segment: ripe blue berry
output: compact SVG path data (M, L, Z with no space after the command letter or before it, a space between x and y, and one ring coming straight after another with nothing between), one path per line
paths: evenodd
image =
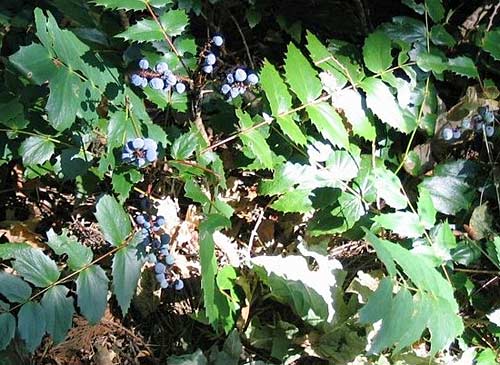
M453 137L453 130L450 128L444 128L442 132L442 135L443 139L447 141L452 139Z
M149 63L147 59L141 59L139 62L139 67L144 70L148 69L149 67Z
M160 286L163 290L164 289L168 288L169 285L167 280L166 279L161 282L160 281Z
M160 240L162 245L168 245L170 241L170 235L165 233L160 236Z
M184 284L182 280L180 279L179 279L175 281L174 286L175 290L178 290L179 291L183 289L184 288Z
M146 220L144 216L145 215L138 215L135 219L137 224L142 225L146 222Z
M136 74L133 74L131 77L131 83L135 86L141 86L143 81L142 82L143 78L142 77Z
M147 255L146 259L148 263L155 264L157 263L157 257L153 254L151 253Z
M160 249L160 254L167 256L169 254L169 250L168 248L162 249L164 248Z
M471 127L471 121L468 119L464 119L461 124L462 126L462 128L466 129L470 129Z
M136 163L136 164L138 167L142 167L146 164L146 160L144 158L141 157L137 158Z
M216 57L213 53L209 53L206 57L205 60L206 65L214 65L216 62Z
M228 84L223 84L221 88L222 95L223 93L224 95L228 93L231 89L230 85Z
M166 80L169 85L172 86L176 84L177 82L177 78L173 73L169 73L167 76Z
M149 138L145 138L144 141L144 146L143 148L147 150L151 150L149 149L155 150L157 149L157 145L155 141L153 139Z
M175 259L173 255L167 255L165 259L166 264L169 265L173 265L175 261Z
M133 140L132 143L133 148L136 150L143 148L144 144L144 140L141 138L137 138Z
M479 123L476 123L475 127L476 131L481 131L483 126L483 123L481 122L477 122Z
M456 128L457 129L453 129L453 138L455 139L459 139L461 137L461 133L460 129Z
M162 216L158 216L156 219L156 224L158 224L160 226L164 225L166 222L164 217Z
M231 98L236 98L239 94L239 87L232 87L230 91L230 94Z
M149 83L152 89L159 90L163 89L164 85L164 81L160 78L155 78L157 77L153 78L152 78Z
M228 84L230 84L234 83L234 75L231 73L230 73L226 76L226 80Z
M259 80L258 76L254 73L250 73L247 77L247 82L251 85L255 85L257 84Z
M161 62L157 64L155 68L158 73L165 73L169 68L168 69L168 64L164 62Z
M219 35L215 35L212 39L212 41L217 47L221 47L223 45L224 41L223 37Z
M158 274L164 274L166 271L166 265L160 262L159 262L155 264L155 272Z
M165 274L164 273L160 273L155 275L155 278L158 283L162 283L160 282L166 281L165 276Z
M494 133L494 127L492 126L489 126L485 127L485 132L487 137L492 137Z
M177 92L177 93L181 94L185 92L186 88L185 84L181 82L178 82L175 86L175 88Z
M148 149L146 152L146 155L145 155L147 162L154 162L157 158L157 151L152 149Z
M206 65L202 67L202 71L208 74L213 72L213 66L211 65Z
M148 81L147 78L142 78L142 84L140 85L143 89L144 88L148 85Z
M234 73L234 79L239 82L242 82L246 80L247 76L247 75L244 69L238 68Z

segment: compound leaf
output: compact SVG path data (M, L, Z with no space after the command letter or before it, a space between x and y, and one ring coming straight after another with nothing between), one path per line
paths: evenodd
M132 230L130 220L128 216L125 212L122 207L113 196L108 195L104 195L97 202L95 215L105 239L113 245L117 246L123 243Z
M139 258L137 249L133 247L127 246L116 253L113 259L112 269L113 283L113 290L122 311L123 316L127 315L131 300L135 292L140 275L143 262Z
M55 343L59 343L63 341L72 325L72 320L74 309L73 298L68 297L69 289L62 285L58 285L49 289L44 295L40 302L43 309L46 322L46 330L52 337Z
M28 300L31 295L32 291L30 286L23 280L19 277L3 271L0 271L0 293L7 298L10 302L22 303Z
M100 266L92 265L80 273L76 281L78 304L83 315L86 317L90 324L94 324L98 323L104 314L106 307L107 301L108 283L109 281L104 271Z
M46 322L44 313L41 304L30 301L22 306L18 314L18 326L19 334L26 344L28 351L32 353L40 344L46 329Z
M59 279L60 273L55 262L46 255L44 254L42 250L33 248L28 250L22 250L18 251L15 258L16 258L12 265L15 270L28 281L36 286L44 288L50 285Z

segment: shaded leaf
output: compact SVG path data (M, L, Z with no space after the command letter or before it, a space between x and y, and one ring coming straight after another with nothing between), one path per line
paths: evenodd
M113 196L107 195L103 195L98 201L96 205L96 211L95 215L105 239L113 245L117 246L123 243L132 230L130 220L120 204L116 200Z
M0 271L0 294L4 296L11 302L23 303L28 300L31 295L32 291L30 286L23 280L19 277L3 271Z
M245 146L247 146L255 155L258 160L264 167L269 169L273 169L274 163L273 158L273 154L265 138L261 132L257 129L253 129L239 134L239 136ZM243 130L247 130L253 126L254 124L249 114L240 110L236 110L236 114L239 119L241 128Z
M430 229L435 224L437 211L434 206L429 191L425 187L421 187L419 190L420 195L417 204L417 210L421 223L426 229Z
M365 43L363 47L363 55L366 67L374 73L381 73L391 66L393 59L391 52L391 40L383 31L377 31L372 33L365 39Z
M141 273L143 262L139 257L137 249L133 247L127 246L116 253L113 259L112 270L113 282L113 290L121 309L123 316L127 315L131 300L137 288L138 281Z
M44 315L46 322L46 330L52 337L56 344L63 341L72 325L72 319L74 311L73 298L68 297L69 289L62 285L58 285L49 289L44 295L40 302L43 309Z
M22 156L23 162L26 166L41 164L49 160L54 153L55 144L48 138L37 136L31 136L22 142L18 153Z
M80 307L81 312L86 318L90 324L94 324L98 323L104 314L107 302L108 282L109 281L104 271L100 266L92 265L80 273L76 281L78 306Z
M449 70L459 75L468 77L473 78L479 77L478 71L474 62L471 58L464 56L460 56L455 58L450 58L448 61L448 70Z
M90 247L85 246L78 242L77 237L70 236L68 231L65 228L60 235L56 234L52 228L47 233L48 245L57 255L68 254L68 260L67 262L70 269L75 271L83 267L91 262L93 257L93 253Z
M24 304L21 308L18 314L18 328L20 337L23 339L29 352L33 353L40 344L46 329L46 322L44 312L40 304L31 301Z
M494 30L487 32L484 38L483 43L483 49L487 52L496 60L500 60L500 28L495 28Z
M16 320L14 316L9 313L0 313L0 351L4 350L9 345L10 341L14 338L15 334L16 324Z
M110 9L114 9L133 10L137 11L138 10L143 10L146 8L145 1L141 0L93 0L92 2L98 5L103 6Z
M55 262L43 253L43 251L39 249L30 249L28 250L21 250L17 252L15 260L12 265L15 270L28 281L36 286L45 288L59 279L60 273Z
M437 23L441 21L443 19L445 14L445 10L441 0L425 0L426 8L432 20Z

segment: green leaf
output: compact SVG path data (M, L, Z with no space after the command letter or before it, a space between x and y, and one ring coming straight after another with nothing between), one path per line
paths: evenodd
M291 212L306 213L312 210L312 203L309 197L312 191L308 190L299 190L298 189L291 191L287 192L274 201L271 207L276 210L287 213Z
M116 170L113 171L112 180L113 191L118 194L118 201L122 205L129 196L130 192L135 184L142 179L142 175L139 171L135 170L130 170L122 172Z
M475 78L479 77L478 71L474 62L471 58L464 56L460 56L458 57L449 59L448 64L448 70L449 70L461 76L467 76L465 77Z
M171 154L174 159L179 160L185 160L190 158L196 149L198 145L198 134L194 131L190 131L181 135L173 142L171 149Z
M381 198L390 206L396 209L402 209L406 208L407 204L407 200L406 196L402 192L403 188L399 179L397 175L388 169L384 167L378 167L373 170L372 175L372 180L374 185L377 190L377 195Z
M294 44L290 43L288 47L288 50L285 62L285 71L286 79L291 88L298 97L302 103L306 103L310 102L320 96L322 89L321 81L317 77L317 73L306 58Z
M72 325L72 319L74 311L73 298L68 297L69 289L62 285L58 285L49 289L44 295L40 302L43 309L44 315L46 322L46 330L52 337L56 344L63 341Z
M112 271L113 281L113 290L122 311L123 316L127 315L131 300L137 288L138 281L140 276L143 262L139 257L137 249L133 247L127 246L116 253L113 259Z
M490 54L495 60L499 61L500 59L500 27L499 29L498 27L493 30L486 33L483 42L483 50L484 50Z
M420 222L419 216L417 214L410 212L399 212L383 214L374 217L373 220L384 228L389 229L403 237L408 237L412 238L419 237L424 233L424 229Z
M164 37L162 29L154 20L144 19L131 26L125 31L116 36L126 39L125 40L141 42L163 41ZM160 22L167 35L171 37L182 34L189 21L186 13L182 10L169 10L159 17Z
M55 145L49 138L36 136L32 136L24 140L19 149L19 154L22 156L24 165L28 166L38 164L42 164L50 159L54 152Z
M444 17L445 13L445 9L443 5L442 4L441 0L425 0L426 8L431 18L435 23L439 23Z
M24 304L21 308L18 314L18 328L20 337L23 339L29 352L33 353L40 344L46 329L46 322L43 309L39 303L31 302L31 301Z
M330 222L328 229L325 233L333 234L338 233L342 233L352 228L359 219L367 213L367 208L359 197L347 192L343 192L338 199L336 207L330 212L330 215L335 218L333 222Z
M28 281L36 286L44 288L50 285L59 279L60 274L56 264L54 261L44 254L42 250L31 248L33 249L19 251L16 255L15 260L12 265L15 270Z
M31 295L32 291L30 286L23 280L17 276L11 274L0 270L0 293L7 298L10 302L22 303L28 300Z
M429 192L426 188L422 186L419 190L420 195L417 204L417 210L420 220L421 224L427 229L429 229L434 226L436 219L437 210L435 208L431 196Z
M113 196L107 195L103 195L98 201L96 205L96 211L95 215L105 239L113 245L118 246L123 243L130 233L132 229L129 217Z
M80 273L76 281L78 304L82 313L86 318L90 324L94 324L98 323L104 314L107 302L108 282L109 281L104 271L100 266L92 265Z
M10 57L9 60L24 76L39 85L43 84L54 76L58 70L46 48L39 44L33 44L29 46L20 47L19 51Z
M433 53L429 53L425 52L426 53L420 53L417 57L416 62L419 68L426 72L432 71L437 74L440 74L448 68L448 65L441 55Z
M254 269L264 283L270 287L272 297L282 303L290 305L297 315L312 325L319 325L325 323L334 323L337 319L338 304L334 295L342 283L342 265L336 260L329 259L324 255L308 251L301 243L300 248L303 255L313 257L317 262L318 266L315 271L310 270L306 258L302 256L259 256L252 259Z
M93 0L92 2L98 5L103 6L109 9L114 9L133 10L137 11L146 9L145 1L141 0Z
M349 149L349 144L348 133L340 116L334 108L326 102L312 105L306 107L306 110L312 122L321 134L333 144L337 146Z
M287 135L296 143L303 146L306 142L306 138L293 119L292 114L282 115L292 109L292 98L288 91L287 87L276 69L266 60L260 74L260 81L263 89L269 102L272 113L283 132Z
M391 52L391 40L383 31L377 31L372 33L365 39L365 43L363 47L363 55L366 67L374 73L380 73L386 70L392 65L393 59Z
M16 257L18 252L24 250L29 250L33 248L29 245L25 243L3 243L1 244L0 245L0 259L4 260L8 260Z
M433 248L437 255L444 260L450 260L451 258L450 250L451 250L457 247L456 239L447 221L438 225L431 231L431 238L433 242Z
M60 235L56 234L52 228L47 233L48 245L57 255L68 254L68 260L67 262L70 269L75 271L83 267L91 262L93 258L93 252L90 248L79 243L76 237L70 236L68 231L65 228Z
M167 362L170 365L207 365L208 363L206 357L200 349L197 349L193 354L179 355L181 356L173 355L168 357Z
M215 281L217 269L217 262L215 256L215 243L213 237L213 233L220 228L230 226L230 221L222 215L215 214L211 214L202 221L199 226L200 254L201 274L202 272L201 284L203 291L203 296L206 314L207 317L210 323L215 326L219 320L219 308L215 305L216 293L216 283Z
M10 341L14 338L15 334L16 324L16 320L14 316L9 313L0 313L0 351L4 350L9 345Z
M202 206L210 205L211 203L210 197L202 190L199 184L192 180L187 180L184 186L184 189L186 193L186 197L190 198L191 199L195 202L202 204Z
M403 118L403 112L397 103L388 86L378 78L369 77L362 82L360 86L366 93L366 102L368 107L379 117L381 121L397 129L402 132L407 133L411 132L416 126L416 121Z
M456 43L456 41L452 35L448 32L442 24L437 24L432 27L430 34L431 39L434 44L439 45L444 45L449 47L453 47Z
M273 158L273 154L265 138L261 132L257 129L253 129L244 133L240 133L239 136L244 145L252 151L255 155L257 159L264 167L269 169L273 169L274 163ZM241 129L243 130L251 128L254 124L249 114L238 109L236 110L236 114L239 119Z

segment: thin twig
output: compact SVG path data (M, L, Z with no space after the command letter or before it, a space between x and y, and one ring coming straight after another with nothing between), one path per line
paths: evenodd
M248 59L252 69L254 69L254 65L252 59L246 39L235 17L230 13L228 14L236 26L242 39L247 55Z
M492 14L489 20L488 27L487 25L486 32L490 31L490 30L493 25L493 21L497 14L500 8L500 2L498 2L494 9Z

